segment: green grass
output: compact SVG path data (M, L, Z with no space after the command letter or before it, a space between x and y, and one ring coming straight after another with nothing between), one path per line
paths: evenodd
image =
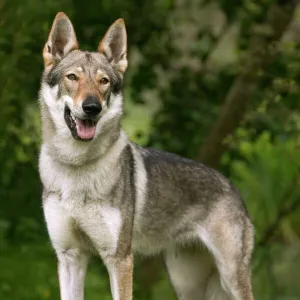
M55 255L49 244L45 243L34 243L21 246L8 246L1 250L0 263L1 268L0 277L0 299L13 300L27 300L50 299L59 299L59 290L57 274L56 259ZM98 263L95 259L90 265L86 280L86 299L90 300L94 300L98 299L107 300L111 299L109 288L108 277L105 269L98 258Z
M0 251L0 299L13 300L24 300L59 299L59 291L56 262L56 258L53 250L47 241L42 241L37 243L27 243L22 246L16 245L5 245ZM255 264L260 261L260 267L254 272L253 281L254 289L257 300L296 300L300 299L299 275L300 265L299 244L292 246L288 245L284 248L280 245L270 253L266 253L265 258L261 257ZM99 258L94 258L90 263L85 284L85 300L111 300L108 275L104 266ZM156 285L153 291L153 300L174 300L176 299L169 283L165 271ZM138 286L138 259L135 267L134 290L134 300L144 300L143 293ZM272 268L267 268L262 261L264 259L272 260L273 264Z

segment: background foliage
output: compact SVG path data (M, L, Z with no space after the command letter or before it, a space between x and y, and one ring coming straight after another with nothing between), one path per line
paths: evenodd
M120 16L125 19L129 37L129 69L126 76L124 128L132 139L142 144L153 146L197 159L217 168L232 180L241 191L256 227L256 249L253 260L253 279L255 299L300 299L299 279L300 275L300 187L299 183L300 151L300 104L299 100L300 60L300 9L293 0L231 0L155 0L151 1L129 0L101 0L95 1L63 0L25 1L5 0L0 3L0 195L0 299L58 299L58 287L54 254L49 244L41 210L39 178L37 172L37 160L40 141L40 124L37 100L42 64L41 52L55 14L62 10L71 17L82 48L94 50L108 26ZM157 272L161 263L138 262L135 274L135 299L175 299L164 271ZM111 299L105 269L96 259L88 275L86 286L86 299Z

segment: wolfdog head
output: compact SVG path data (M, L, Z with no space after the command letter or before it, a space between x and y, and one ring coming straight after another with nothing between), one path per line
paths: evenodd
M74 29L70 20L64 13L58 13L54 21L47 41L44 48L43 53L45 68L41 91L41 104L48 109L53 129L56 136L74 139L79 141L92 141L103 131L109 130L111 124L119 124L122 113L122 98L121 94L123 75L127 67L126 53L127 49L127 41L125 25L123 19L119 19L112 24L101 41L96 52L80 51Z

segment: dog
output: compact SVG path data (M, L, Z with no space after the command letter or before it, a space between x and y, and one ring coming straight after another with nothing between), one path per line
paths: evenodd
M200 163L169 153L153 149L143 148L131 142L121 129L123 77L127 67L127 35L123 19L119 19L110 26L95 52L80 51L72 23L64 13L60 12L56 16L43 51L45 69L42 78L39 99L42 123L42 142L39 160L39 170L43 188L42 200L44 214L50 239L57 256L61 300L84 300L84 280L89 260L92 255L99 255L108 270L113 300L132 300L133 252L151 256L162 252L171 283L179 300L217 299L252 300L251 271L251 258L254 230L250 218L237 189L224 176Z

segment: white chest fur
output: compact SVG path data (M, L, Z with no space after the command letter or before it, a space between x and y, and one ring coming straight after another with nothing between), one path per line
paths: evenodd
M82 167L77 167L68 166L54 160L49 154L46 146L42 147L40 159L40 174L45 190L49 195L44 201L44 211L48 229L54 248L62 250L67 247L75 247L79 246L80 241L77 240L73 230L75 226L85 233L93 243L93 247L100 252L104 249L110 252L116 251L118 242L119 234L122 223L122 217L119 209L110 205L109 193L112 185L118 177L121 170L116 164L117 159L115 155L120 153L123 147L119 145L118 149L112 149L105 159Z
M57 194L50 194L44 201L44 205L43 206L49 234L54 247L58 252L70 249L82 248L82 249L95 251L95 250L104 255L112 255L116 252L118 243L122 219L120 211L116 208L111 207L107 205L103 205L87 204L80 208L78 206L71 210L69 208L71 207L66 208ZM75 233L78 229L86 235L92 243L92 245L83 244L85 241L79 238L78 234ZM93 248L88 249L90 246Z

